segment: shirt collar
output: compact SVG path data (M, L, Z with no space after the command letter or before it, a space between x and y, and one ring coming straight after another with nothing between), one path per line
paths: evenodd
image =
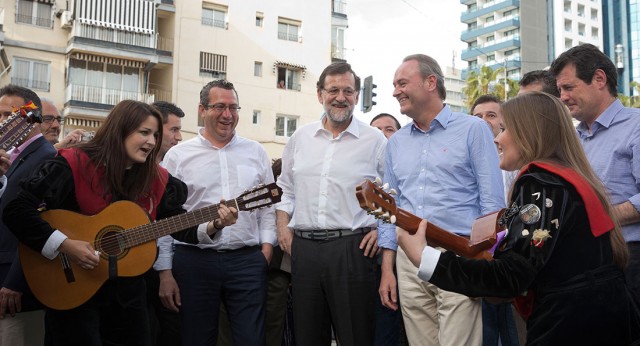
M335 139L341 138L344 133L348 133L355 137L355 138L359 138L360 133L360 129L358 125L358 120L352 116L351 121L348 127L341 133ZM324 121L326 117L326 112L318 123L315 133L315 137L321 133L327 133L331 134L331 131L327 130L324 126Z
M434 122L437 122L442 128L446 129L451 119L452 112L448 104L444 104L444 106L442 109L430 124L430 128L426 131L424 131L418 127L414 120L411 127L411 132L418 131L422 133L426 133L431 131L434 127L433 126Z
M597 123L601 126L608 128L614 120L616 114L620 112L625 107L619 99L616 99L610 106L606 108L604 112L598 116L592 125L592 134L593 132L593 124ZM577 130L582 133L589 133L586 123L582 120L577 127Z
M229 143L227 143L224 147L220 148L214 145L207 139L203 136L205 129L204 127L200 127L198 130L198 137L201 141L204 144L212 147L217 149L221 149L232 145L236 142L237 138L236 134L234 131L234 135Z
M13 161L19 156L21 152L22 152L32 143L36 140L41 137L43 137L42 133L37 133L37 134L14 149L11 154L10 160Z

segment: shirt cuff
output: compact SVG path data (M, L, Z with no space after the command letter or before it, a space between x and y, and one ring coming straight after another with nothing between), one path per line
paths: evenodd
M0 195L1 197L6 188L7 181L7 177L4 175L3 174L0 178Z
M636 194L636 195L630 197L629 200L633 207L640 213L640 194Z
M200 224L198 227L197 236L200 244L213 244L213 239L209 235L207 232L207 228L208 222L206 223ZM220 232L223 230L220 230L216 232ZM212 236L215 236L215 232L214 235Z
M423 250L421 259L420 266L417 273L418 277L424 281L428 282L432 276L438 263L441 252L427 245Z
M55 230L48 239L41 251L41 254L48 259L53 260L59 254L58 250L63 241L65 241L68 237L63 233L58 230Z

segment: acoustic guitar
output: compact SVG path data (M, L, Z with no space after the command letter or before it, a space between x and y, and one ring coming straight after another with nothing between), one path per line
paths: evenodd
M131 277L141 275L151 268L156 258L156 239L218 218L218 204L149 223L147 213L135 203L128 201L119 201L111 204L97 215L87 216L65 210L54 210L44 211L41 215L54 229L58 229L71 239L88 241L97 250L101 252L99 266L91 270L82 269L78 264L69 260L66 255L60 254L51 261L22 243L19 244L19 253L27 283L38 300L48 307L58 310L68 310L79 306L89 300L108 279L113 275L114 267L118 277ZM274 182L265 186L259 186L232 200L225 201L226 206L235 208L239 211L247 211L268 206L281 200L281 192Z
M478 218L473 224L470 239L447 231L431 222L427 224L426 237L427 243L433 247L440 247L452 251L458 255L469 258L492 259L492 254L488 252L496 242L496 233L505 228L498 222L504 213L505 209ZM378 219L397 225L410 233L415 234L422 219L402 209L398 208L393 197L382 188L367 179L356 188L356 196L361 207Z

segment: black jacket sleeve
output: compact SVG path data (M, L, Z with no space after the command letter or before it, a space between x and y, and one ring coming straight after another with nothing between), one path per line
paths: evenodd
M469 259L457 256L451 252L442 253L430 281L430 282L443 289L471 296L515 297L526 291L537 279L540 272L556 250L556 245L562 243L564 229L570 230L571 222L569 221L574 213L572 205L571 194L567 187L555 180L547 181L538 177L524 175L516 184L516 192L511 209L513 213L508 223L508 234L496 252L493 261Z

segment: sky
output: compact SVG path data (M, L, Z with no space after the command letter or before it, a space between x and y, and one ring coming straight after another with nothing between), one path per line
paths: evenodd
M446 66L452 66L454 51L456 55L455 62L456 69L463 67L460 55L465 45L460 39L460 35L465 26L460 21L460 16L465 7L457 0L347 0L347 8L348 28L345 35L345 48L347 60L358 75L363 79L368 75L373 75L373 83L377 85L375 99L377 103L370 112L363 114L359 105L354 113L357 118L368 123L373 116L383 112L396 116L403 125L409 121L407 117L400 114L397 101L392 97L393 87L393 75L405 56L418 53L426 54L437 60L444 72Z

